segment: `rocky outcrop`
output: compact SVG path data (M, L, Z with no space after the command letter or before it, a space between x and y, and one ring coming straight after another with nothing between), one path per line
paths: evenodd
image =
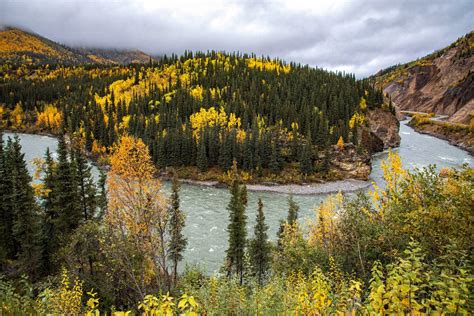
M448 121L452 123L470 124L469 123L474 114L474 30L459 39L448 47L415 61L379 72L376 76L377 83L382 87L384 92L390 96L393 103L397 105L401 110L418 112L431 113L448 116Z
M383 149L398 147L400 144L399 126L399 122L396 116L392 112L384 110L380 108L376 108L376 109L368 111L367 116L367 121L370 132L378 138L380 139L383 144Z
M344 144L344 148L340 148L337 146L332 146L330 154L331 159L330 166L330 171L335 176L342 179L354 179L367 180L371 172L371 156L367 153L359 153L355 145L348 143Z
M398 147L400 143L399 128L399 121L396 115L389 111L379 108L367 111L366 116L366 124L363 128L359 129L359 137L361 145L371 153L379 152L391 147Z

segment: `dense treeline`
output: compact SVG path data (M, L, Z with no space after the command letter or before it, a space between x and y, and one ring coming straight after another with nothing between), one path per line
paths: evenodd
M4 147L2 138L0 145L0 159L1 215L2 219L0 223L2 241L0 251L1 266L3 271L9 271L14 276L25 272L33 281L58 271L58 256L61 248L65 247L70 241L71 236L76 228L89 221L99 221L105 209L106 200L103 173L98 184L94 183L91 173L91 167L77 148L69 149L62 134L58 141L57 162L53 158L48 149L43 160L37 160L40 182L32 185L32 176L28 173L18 136L13 139L8 138Z
M179 183L174 178L170 202L162 193L160 183L155 176L155 168L149 155L149 150L143 142L128 136L124 137L111 158L111 167L107 175L101 172L96 184L93 178L90 165L81 152L78 138L65 139L64 135L60 134L56 153L57 159L53 159L53 154L47 149L44 158L35 160L36 171L34 181L28 172L18 137L7 139L4 145L2 136L0 146L0 233L0 270L10 281L25 278L37 285L52 278L61 276L61 268L66 268L80 277L88 288L94 288L112 305L123 306L142 298L147 291L169 290L176 285L178 277L178 266L187 242L182 232L185 220L179 202ZM49 294L38 288L39 297Z
M38 128L58 133L62 128L83 138L86 149L98 156L108 153L120 135L127 133L141 138L149 146L153 161L160 167L196 166L201 172L214 168L223 171L229 170L235 159L239 168L261 175L264 170L277 174L293 162L297 163L302 174L327 171L327 165L318 162L318 151L324 152L340 139L358 145L357 128L364 123L364 110L382 106L384 96L370 81L357 81L353 75L330 72L317 68L247 55L210 52L206 53L186 53L182 56L165 57L158 62L145 65L133 65L126 67L56 67L33 69L4 69L5 78L1 85L0 103L4 103L3 124L10 128L21 128L22 124L35 124Z
M187 244L182 232L185 221L179 205L179 183L174 179L170 201L163 195L148 148L140 139L123 135L111 155L106 190L104 177L95 185L73 138L68 143L60 136L56 161L47 150L44 160L37 162L39 183L32 186L18 139L9 139L0 147L1 225L1 266L4 277L0 277L0 305L3 314L74 314L126 310L140 311L145 314L179 315L252 315L295 314L312 315L345 313L358 314L468 314L474 307L472 288L474 177L473 168L443 169L439 172L433 166L409 172L403 169L399 157L391 152L383 165L385 186L347 199L340 194L332 196L315 209L315 216L303 225L298 219L298 205L289 197L287 219L282 223L275 243L268 241L265 204L248 205L246 188L234 163L229 173L231 198L229 204L228 246L221 273L210 277L196 269L188 268L178 276L176 267ZM256 223L251 237L246 230L246 208L258 208Z

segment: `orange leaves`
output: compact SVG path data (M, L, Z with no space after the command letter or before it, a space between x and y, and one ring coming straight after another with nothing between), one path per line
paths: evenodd
M339 150L343 150L344 148L344 141L342 136L340 136L337 143L337 146Z

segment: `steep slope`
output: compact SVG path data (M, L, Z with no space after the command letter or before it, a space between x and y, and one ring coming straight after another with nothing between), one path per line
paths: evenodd
M97 64L118 64L141 63L149 62L150 56L138 50L113 50L89 48L73 48L62 45L36 34L15 28L7 28L0 31L0 63L8 62L14 62L32 64L52 64L56 63L71 64L96 63Z
M80 52L93 60L97 59L99 63L100 61L113 64L122 64L124 65L132 63L148 63L152 57L139 50L126 50L108 49L89 48L85 49L80 49Z
M31 63L73 63L90 62L90 60L82 55L76 54L70 49L38 35L21 30L12 28L10 28L0 31L0 62L11 61Z
M393 102L402 110L432 113L448 116L448 121L454 123L469 124L474 114L474 30L447 47L418 60L402 65L393 66L379 72L376 76L378 85L382 87L385 93L389 94Z

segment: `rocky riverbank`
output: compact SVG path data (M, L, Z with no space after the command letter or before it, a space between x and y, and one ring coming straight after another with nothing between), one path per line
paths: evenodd
M294 184L281 185L277 184L247 184L247 190L257 192L265 192L300 195L309 195L328 194L341 192L346 193L354 192L372 187L372 183L369 181L350 179L345 180L341 180L322 183ZM183 183L191 185L213 187L224 187L225 185L217 181L197 181L186 179L179 180Z
M441 139L446 140L452 145L456 146L468 152L474 156L474 134L467 126L463 126L456 124L440 121L427 120L415 117L407 124L420 133L425 134L436 137Z

